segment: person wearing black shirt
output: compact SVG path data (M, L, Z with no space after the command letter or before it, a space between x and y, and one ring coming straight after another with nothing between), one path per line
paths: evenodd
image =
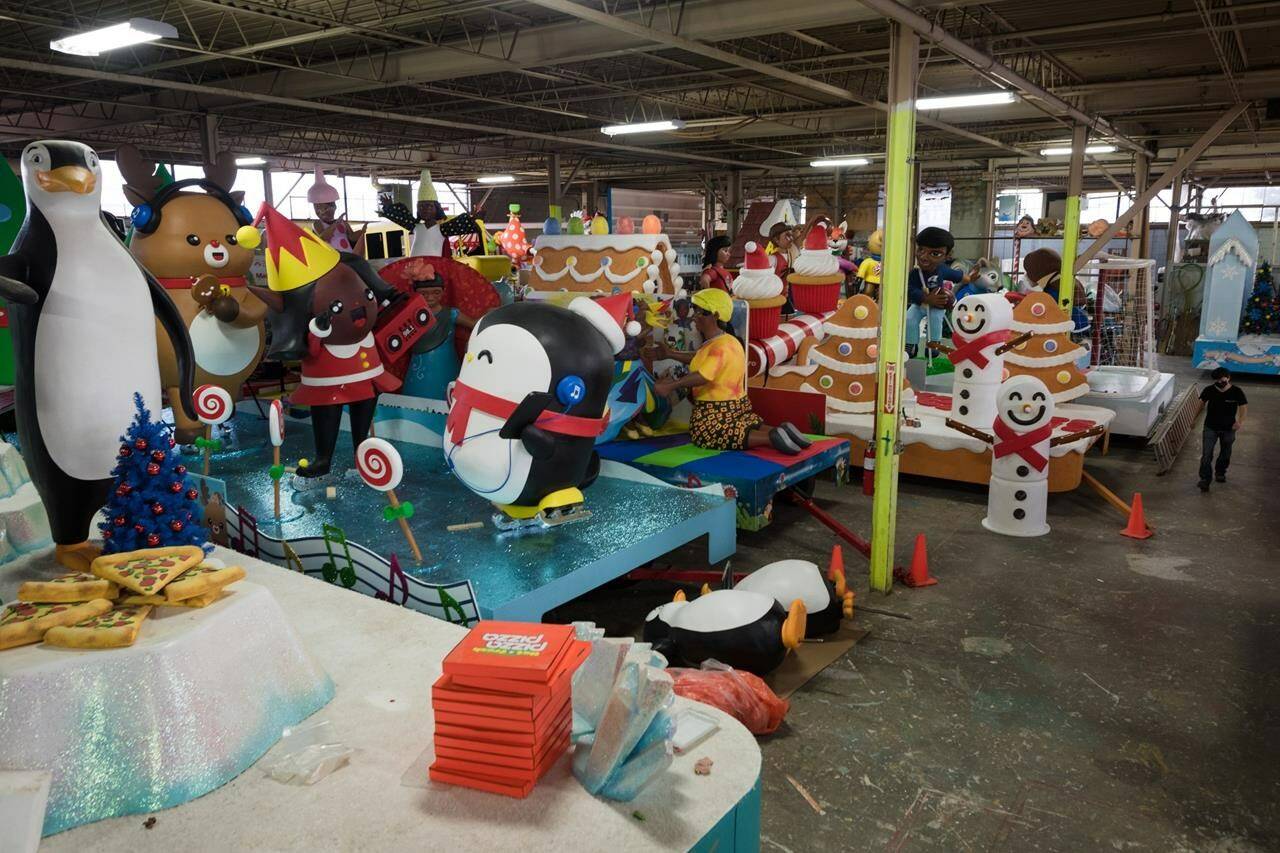
M1206 492L1210 489L1210 478L1216 473L1216 481L1222 483L1226 481L1226 471L1231 459L1232 448L1235 438L1245 419L1248 402L1243 390L1231 383L1231 375L1228 369L1220 366L1211 373L1213 383L1202 390L1199 398L1201 410L1207 408L1203 432L1203 447L1199 471L1199 488ZM1220 449L1215 467L1213 457L1215 445L1220 443Z

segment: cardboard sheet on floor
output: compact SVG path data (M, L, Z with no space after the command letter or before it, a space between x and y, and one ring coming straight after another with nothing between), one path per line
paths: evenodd
M793 653L788 655L782 664L764 679L779 697L787 698L825 668L850 651L855 644L869 633L868 629L844 622L838 631L824 638L824 642L805 642Z

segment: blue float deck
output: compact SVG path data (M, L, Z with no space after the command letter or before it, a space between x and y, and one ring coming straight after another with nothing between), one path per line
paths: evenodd
M364 485L352 470L325 478L324 483L305 491L295 491L287 474L282 482L282 523L274 523L272 506L271 449L267 441L265 421L243 408L224 435L228 450L214 457L209 476L226 481L229 503L251 513L263 534L291 541L323 536L325 524L341 527L348 539L385 558L394 553L405 574L429 584L471 583L480 615L489 618L536 621L547 611L703 535L709 535L709 561L724 560L736 550L735 506L722 493L675 488L606 462L600 478L585 493L592 517L547 531L516 536L500 536L491 523L492 505L465 488L448 472L440 450L406 442L396 442L405 464L405 478L396 491L399 500L415 506L410 525L424 554L424 563L417 566L397 523L382 520L386 497ZM312 452L310 424L290 420L281 457L286 467ZM353 465L349 433L341 434L334 468ZM450 533L446 526L483 521L483 528ZM325 484L336 486L336 499L325 499ZM187 462L193 473L201 470L198 457Z

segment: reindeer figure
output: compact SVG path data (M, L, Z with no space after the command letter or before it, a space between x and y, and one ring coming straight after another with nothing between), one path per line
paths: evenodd
M188 326L195 356L195 384L217 384L238 399L242 384L258 365L264 351L266 305L248 289L245 277L253 260L253 252L236 244L236 230L253 219L242 203L242 193L229 192L236 176L235 156L225 151L204 168L205 178L180 180L163 186L154 161L145 159L137 149L127 144L117 150L117 163L126 182L124 192L135 207L132 216L135 231L129 248L140 263L150 271L164 287ZM177 359L162 329L158 335L161 380L172 404L178 397ZM177 439L186 444L201 434L202 426L173 405Z

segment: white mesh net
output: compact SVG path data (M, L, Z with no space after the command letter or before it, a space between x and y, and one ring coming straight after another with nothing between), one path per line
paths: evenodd
M1091 260L1078 275L1088 298L1079 307L1088 319L1090 328L1077 336L1081 342L1091 346L1091 365L1114 365L1132 367L1155 367L1155 312L1153 288L1154 259L1103 258Z

